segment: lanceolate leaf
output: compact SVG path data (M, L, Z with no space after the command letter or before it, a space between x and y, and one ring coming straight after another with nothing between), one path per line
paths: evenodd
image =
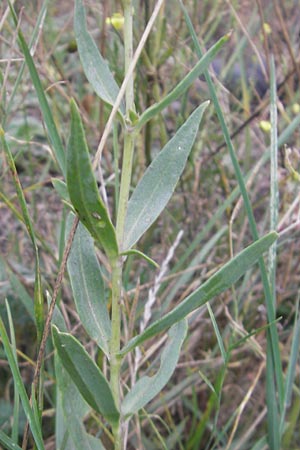
M153 161L136 187L129 201L125 225L124 237L125 235L124 251L130 249L138 240L157 218L168 202L184 169L187 159L194 143L203 114L209 102L205 102L197 108Z
M101 371L91 358L84 348L74 337L67 333L62 333L54 326L52 326L53 340L61 362L80 392L83 397L90 406L96 411L101 414L111 423L117 422L119 418L119 414L114 401L109 384Z
M198 289L181 302L177 307L151 325L141 334L130 340L119 354L124 355L141 343L163 331L184 318L190 313L204 304L212 298L229 288L233 284L244 274L275 241L278 237L277 232L271 232L249 246L228 262L212 276Z
M99 194L97 185L91 165L89 152L79 111L73 99L71 102L71 130L67 153L67 185L71 201L80 219L94 238L101 244L110 260L115 260L118 254L118 249L115 230L110 220L109 215L103 202Z
M140 378L129 393L125 396L121 409L124 417L128 416L137 412L153 399L163 388L167 383L175 370L180 353L180 350L186 335L187 327L186 319L172 326L169 332L169 341L162 353L161 358L161 364L159 369L155 375L151 377L147 376Z
M208 67L225 43L229 40L231 33L228 33L217 41L201 58L195 66L180 82L177 86L158 103L155 103L142 113L136 125L136 129L139 130L147 122L153 117L166 108L170 104L180 97L191 85Z
M107 103L113 105L117 97L119 90L118 86L106 62L101 55L93 39L87 30L85 12L83 4L81 0L76 0L75 5L74 28L78 49L83 69L88 80L98 96ZM123 114L125 113L124 103L122 103L120 109Z
M83 325L91 338L96 341L100 348L108 355L109 349L109 341L111 333L111 325L105 298L105 294L101 271L95 252L94 241L84 226L79 223L74 239L68 261L68 270L77 311ZM71 228L73 215L70 215L67 223L67 235Z

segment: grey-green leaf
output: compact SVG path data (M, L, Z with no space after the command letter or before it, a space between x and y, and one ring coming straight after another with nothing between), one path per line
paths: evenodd
M69 195L66 183L63 181L57 178L52 178L51 181L55 190L63 201L69 204L70 202Z
M112 424L116 423L119 419L119 414L108 382L99 368L94 362L81 344L74 337L67 333L62 333L54 326L52 326L53 340L62 364L69 374L72 380L88 404L96 411L101 414Z
M78 314L83 325L89 335L108 356L109 350L109 342L111 334L111 325L106 302L104 286L100 267L95 252L94 242L91 236L83 225L79 223L73 242L67 265L73 294ZM71 228L74 216L70 213L67 223L67 236Z
M79 111L74 100L71 100L71 130L67 152L67 185L71 201L80 219L94 238L101 244L110 260L115 260L118 255L118 248L115 231L110 219L108 212L99 194L98 188L91 164L89 152Z
M277 233L273 231L253 243L229 261L194 292L185 299L176 307L160 319L156 321L151 325L141 334L131 339L125 346L119 354L124 355L143 342L168 328L181 320L196 309L203 305L212 298L226 290L240 278L260 257L264 252L268 250L278 237Z
M140 130L144 124L148 122L151 118L158 114L183 94L200 75L205 71L221 49L230 37L231 33L228 33L217 41L201 58L191 71L178 83L174 89L161 100L159 102L152 105L142 113L136 125L136 129Z
M114 104L119 92L119 88L106 62L101 55L93 39L87 29L86 24L86 17L84 7L81 0L76 0L75 4L74 27L75 36L81 61L86 77L96 93L102 100L111 105ZM125 110L124 103L121 103L120 110L123 115L125 114Z
M160 368L154 376L145 376L139 379L128 394L125 397L121 407L122 414L126 417L137 412L153 399L164 387L167 383L175 370L180 354L180 350L186 335L187 329L187 321L184 319L171 327L169 334L169 341L162 353Z
M157 218L168 202L184 169L188 157L193 146L204 111L210 102L205 102L196 109L168 143L152 162L136 187L129 201L125 224L124 239L124 246L123 251L130 249L138 240Z

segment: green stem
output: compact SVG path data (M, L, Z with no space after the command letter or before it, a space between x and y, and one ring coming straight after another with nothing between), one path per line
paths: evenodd
M117 408L120 409L120 367L121 361L117 354L120 348L120 327L121 323L120 308L121 291L122 269L122 261L120 257L112 268L112 334L110 344L110 365L111 375L110 382L112 393L114 397ZM122 446L121 427L121 422L120 422L112 428L115 442L115 450L121 450Z
M119 354L120 350L121 328L121 312L120 307L122 291L122 281L123 257L119 257L112 267L112 311L111 315L112 327L112 333L110 345L110 366L111 374L110 383L112 391L117 406L120 410L121 398L121 387L120 378L121 360ZM134 148L134 137L130 130L124 129L124 145L122 166L121 181L117 213L116 230L117 238L120 251L122 251L124 236L124 227L130 189ZM132 0L123 0L124 12L124 40L125 62L125 75L131 63L133 55L133 50L132 15L133 9ZM125 96L126 100L126 121L130 124L130 111L134 110L134 97L133 74L127 85ZM113 428L114 440L114 450L121 450L123 446L122 427L121 419Z

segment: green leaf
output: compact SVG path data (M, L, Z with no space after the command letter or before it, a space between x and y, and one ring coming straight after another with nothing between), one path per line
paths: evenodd
M4 131L0 124L0 139L6 156L16 190L18 198L21 208L25 225L31 240L33 246L35 258L35 271L34 294L34 309L38 335L38 340L40 340L42 335L44 323L43 294L41 279L40 268L39 250L36 237L35 232L22 187L15 164L13 155L6 140Z
M142 252L136 249L131 249L124 252L121 252L120 255L135 255L140 257L144 259L150 264L157 268L159 268L159 264L157 263L151 258Z
M88 405L80 394L74 383L70 379L70 377L67 372L63 367L57 354L55 356L55 373L58 387L57 391L56 410L56 448L63 448L67 450L86 450L90 449L105 450L99 439L90 443L91 436L87 434L84 428L83 422L90 409L89 405Z
M106 62L101 55L95 43L87 29L85 12L83 4L81 0L76 0L75 5L74 26L75 36L81 61L86 77L96 93L102 100L111 105L114 104L119 92L119 88ZM125 107L123 102L120 107L121 112L125 115Z
M65 203L70 204L69 194L68 191L67 186L65 182L57 178L51 178L51 182L52 182L54 188L60 197Z
M13 6L10 0L8 0L9 7L15 24L18 30L18 34L19 44L24 55L26 63L28 67L32 82L36 91L43 116L56 159L64 175L65 175L65 155L63 145L60 137L51 111L40 79L33 60L24 37L19 28L19 20L16 14Z
M99 194L97 185L91 165L89 152L81 119L78 109L74 100L71 100L71 130L67 153L67 185L71 201L80 219L94 238L101 244L110 260L115 260L118 255L118 247L116 237L115 230L110 220L109 215L103 202Z
M108 382L101 371L91 358L82 345L74 337L67 333L62 333L54 326L52 326L53 340L61 362L81 394L88 404L97 412L101 414L112 424L116 423L119 419L119 413L116 407L114 399Z
M136 126L136 130L140 130L144 124L148 122L152 118L163 110L169 105L180 97L202 73L206 70L217 54L230 37L231 33L228 33L217 41L201 58L195 66L178 84L171 92L158 103L156 103L151 106L145 111L141 115Z
M168 143L152 162L136 187L129 201L125 224L124 237L125 235L124 250L125 251L132 247L157 218L164 208L172 195L180 176L184 169L186 162L195 140L203 113L210 102L205 102L196 109Z
M121 410L124 416L124 418L137 412L153 399L164 387L167 383L175 370L180 354L180 350L186 335L187 329L187 324L186 319L172 326L169 332L169 341L162 353L160 368L154 376L145 376L139 379L128 394L125 397L122 403Z
M121 350L120 355L124 355L141 343L163 331L181 320L196 309L203 305L212 298L226 290L240 278L260 257L275 241L278 237L277 232L271 232L250 245L229 261L194 292L185 299L176 307L171 311L148 327L144 332L130 340L125 347Z
M14 381L21 399L23 407L25 413L36 445L38 450L44 450L44 446L41 431L39 424L36 422L34 413L31 407L21 375L10 344L9 339L2 320L0 316L0 334L9 365L13 375Z
M13 440L2 431L0 429L0 444L4 445L6 449L11 450L22 450L22 448L17 445L14 440Z
M74 435L71 430L74 422L79 429L90 409L90 407L86 402L71 379L68 373L61 364L60 359L56 352L54 358L56 385L57 383L56 396L55 434L56 444L56 448L67 450L74 450L76 439L74 443L73 439ZM52 323L62 331L68 331L62 314L57 306L55 306Z
M111 325L105 298L105 292L100 267L95 253L94 242L92 238L84 226L79 223L73 242L67 265L77 311L84 327L89 335L108 356L109 350L109 342L111 334ZM69 234L74 216L70 213L67 223L67 235Z

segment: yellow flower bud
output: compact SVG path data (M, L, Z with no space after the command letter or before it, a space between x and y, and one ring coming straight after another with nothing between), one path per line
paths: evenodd
M271 128L271 124L270 122L265 120L261 120L259 124L260 128L265 132L267 133L270 132Z
M269 35L272 33L272 29L270 25L266 22L263 23L263 28L266 34Z
M112 25L116 30L120 30L123 28L124 24L124 16L121 16L123 15L119 13L115 13L111 16L113 17L107 17L106 20L106 24L108 25Z

